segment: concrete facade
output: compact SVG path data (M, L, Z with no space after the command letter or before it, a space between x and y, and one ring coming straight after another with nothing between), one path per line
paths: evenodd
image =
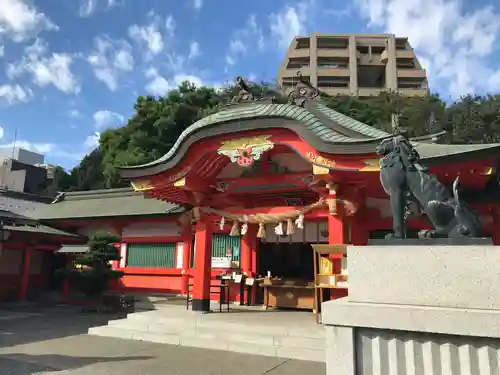
M416 306L452 307L478 309L500 309L500 274L498 270L500 266L500 246L369 246L369 251L363 247L351 247L349 255L349 298L351 302L409 305ZM486 286L489 294L485 296ZM380 259L376 263L373 259Z
M300 71L304 79L309 79L310 83L324 92L331 95L342 94L346 95L365 96L377 95L382 91L393 91L410 96L422 96L428 94L428 84L426 74L407 39L390 34L358 34L354 35L340 34L326 34L314 33L310 36L297 36L292 42L279 69L277 76L278 86L286 90L291 89L298 80L296 72Z
M374 246L358 247L352 246L348 248L349 270L349 297L323 303L322 321L326 326L326 350L327 374L363 375L380 374L498 374L500 339L500 307L496 289L497 267L500 261L500 246Z
M19 147L15 147L12 149L4 149L0 151L0 160L2 161L8 159L13 159L22 163L28 164L30 165L43 164L45 159L44 155L36 152L30 151Z

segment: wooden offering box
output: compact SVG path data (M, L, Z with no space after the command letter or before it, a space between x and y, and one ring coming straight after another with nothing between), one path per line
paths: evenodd
M265 307L291 308L306 309L313 309L314 305L314 284L311 282L297 280L283 279L275 279L267 278L259 285L264 288L264 303Z

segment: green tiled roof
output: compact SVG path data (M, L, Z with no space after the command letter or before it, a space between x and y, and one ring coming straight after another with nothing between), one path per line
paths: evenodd
M30 216L40 220L46 220L65 219L117 217L147 215L176 214L184 211L183 207L170 203L145 197L142 193L134 192L132 188L123 188L119 189L111 189L64 193L51 204L44 205L30 212Z
M88 245L63 245L56 253L72 254L87 253L91 250L90 249Z
M352 118L334 110L321 103L312 103L311 107L322 113L330 119L345 128L371 138L380 138L390 136L390 134Z
M120 167L123 176L127 179L137 178L144 175L155 174L163 167L167 169L178 163L181 158L176 155L186 151L181 151L181 147L190 138L196 141L210 133L209 128L228 123L246 120L262 120L263 129L266 125L266 119L284 119L282 126L287 127L293 126L293 131L299 132L301 137L312 135L307 141L315 142L314 147L321 152L337 154L375 154L376 146L381 140L391 136L391 134L349 117L329 108L320 101L314 101L305 102L303 107L291 104L262 103L258 102L239 104L220 111L199 120L183 131L171 149L162 157L149 163L141 165ZM414 143L424 159L440 158L446 156L485 150L489 153L495 152L491 148L500 148L500 144L484 145L444 145L425 143L425 137L421 137ZM238 124L237 130L245 130L244 124ZM206 135L195 134L204 130Z
M492 144L437 144L421 142L412 142L418 152L423 159L440 157L445 156L449 156L459 154L464 154L480 150L485 150L497 148L500 146L498 143Z
M80 235L49 227L44 225L31 226L25 225L27 226L8 226L4 226L4 230L7 230L15 232L37 233L41 234L61 236L70 237L77 237L75 238L82 237Z
M251 103L237 106L218 112L201 119L193 124L183 131L172 148L164 156L157 160L137 167L146 167L156 165L168 160L175 154L184 140L194 133L203 128L208 126L231 121L255 119L258 118L281 118L298 121L306 128L327 143L345 144L359 142L366 142L367 137L383 138L389 135L368 125L355 120L341 114L323 105L319 104L306 108L288 104L259 104ZM342 133L342 127L349 131L358 133L357 137L348 136ZM327 121L322 121L314 112L315 108L323 115L327 117ZM133 167L123 167L126 168L135 168Z

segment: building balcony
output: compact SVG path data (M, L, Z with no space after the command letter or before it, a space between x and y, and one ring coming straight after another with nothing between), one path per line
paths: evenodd
M414 96L421 97L425 96L429 94L429 90L425 88L398 88L398 90L397 90L401 95L406 96Z
M300 72L302 76L309 76L311 75L311 71L310 66L298 66L294 68L293 67L289 68L288 67L282 71L280 73L281 76L286 77L294 77L298 82L297 73Z
M350 95L351 93L349 88L337 87L323 87L325 88L320 88L321 92L323 92L331 96L342 95Z
M412 59L415 58L415 54L413 49L408 49L410 50L396 50L396 58L408 59Z
M288 52L287 57L290 58L298 58L309 57L310 55L310 49L308 48L303 48L299 49L290 49Z
M334 49L324 48L318 48L317 51L317 57L340 57L349 58L349 49L345 48Z
M360 54L358 58L358 64L361 65L377 65L381 66L386 64L381 61L381 59L380 55L376 54L371 54L373 55L367 54Z
M326 68L318 67L317 70L317 74L318 76L339 77L349 77L350 75L350 70L347 68Z
M398 69L397 72L397 77L400 78L419 78L426 79L426 74L425 70L421 69Z
M383 87L379 87L381 88L358 88L358 90L357 95L361 97L376 96L378 96L381 92L387 90Z

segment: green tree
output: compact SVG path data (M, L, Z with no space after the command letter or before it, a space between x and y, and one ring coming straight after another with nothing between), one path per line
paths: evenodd
M179 136L188 126L216 110L217 106L222 102L222 95L212 88L202 87L198 88L194 85L184 81L177 90L172 90L164 97L155 98L150 96L139 97L134 107L135 113L123 128L106 130L101 136L100 143L100 149L102 157L103 174L106 187L115 187L121 184L117 171L117 166L140 164L152 161L164 155L174 144Z
M66 276L69 279L70 285L90 299L90 300L99 302L102 295L107 289L110 282L123 276L123 273L112 269L110 262L121 259L117 249L113 245L120 241L120 237L98 232L89 236L88 244L89 252L77 257L74 263L79 266L66 272Z
M474 95L466 95L461 98L450 106L448 110L448 128L452 136L453 143L491 143L500 142L500 95L488 95L484 96Z

